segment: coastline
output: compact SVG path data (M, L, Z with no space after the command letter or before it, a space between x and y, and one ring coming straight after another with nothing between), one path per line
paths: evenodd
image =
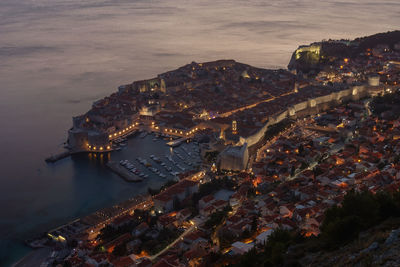
M58 229L68 225L73 222L79 221L83 221L87 224L88 228L86 229L94 228L100 225L108 222L114 218L128 212L132 209L144 203L147 203L151 197L149 194L145 195L139 195L120 202L110 207L106 207L98 210L89 214L75 219L48 231L49 233L55 229ZM31 248L26 242L24 245L32 250L30 251L13 263L10 263L10 266L15 267L24 267L39 266L48 256L52 249L51 247ZM106 214L110 215L110 218L104 218L98 214Z
M115 214L121 211L121 206L127 208L132 205L132 201L140 196L143 197L147 194L147 187L156 188L161 187L166 181L161 178L151 176L149 171L150 178L145 180L141 183L127 183L105 165L106 161L110 160L110 154L103 153L96 156L90 153L85 157L85 153L79 153L53 164L48 164L44 163L45 165L62 172L74 165L73 169L82 171L85 175L89 175L89 180L80 178L80 181L86 184L86 181L97 182L107 185L111 182L117 184L116 190L124 190L121 194L107 193L106 197L101 200L102 205L89 205L96 207L85 212L73 213L76 215L70 216L61 216L64 218L57 218L57 223L51 224L47 227L40 226L42 230L32 228L21 235L20 241L14 242L18 249L12 249L16 253L4 255L4 260L0 266L12 266L31 254L36 253L36 249L28 246L24 240L32 238L38 238L38 234L43 237L42 233L47 232L67 224L79 218L82 220L87 217L91 216L94 222L98 221L98 223L106 219L95 215L101 211L105 211L109 212L115 210ZM140 155L148 156L151 154L162 156L170 152L170 148L165 144L165 140L152 141L153 136L149 135L143 139L137 135L128 141L128 146L120 151L113 153L112 160L130 159L132 161ZM94 196L91 192L86 198L90 201L90 197ZM99 172L101 172L101 180L98 179ZM81 165L85 166L83 170L81 169ZM87 205L81 210L86 210ZM101 185L94 187L96 193L96 188ZM119 208L112 208L117 205ZM49 222L53 221L50 217Z
M27 254L22 258L16 262L11 265L13 267L22 267L39 266L46 259L48 255L51 251L51 248L43 248L35 249Z

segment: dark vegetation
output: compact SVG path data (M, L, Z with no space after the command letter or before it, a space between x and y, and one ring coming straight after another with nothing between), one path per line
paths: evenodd
M270 140L288 128L293 124L293 120L286 118L279 123L269 126L262 139L257 143L249 147L248 152L249 150L249 155L255 154L257 150L263 146Z
M192 201L193 201L193 205L197 205L198 201L203 197L210 194L217 192L219 190L223 189L232 190L235 188L236 184L233 180L226 176L224 176L224 177L216 179L212 179L210 182L203 184L202 183L199 187L199 191L198 192L193 194Z
M321 236L320 238L326 248L335 248L355 239L361 231L365 230L382 222L390 217L400 217L400 193L398 192L391 194L384 192L380 192L375 195L367 191L359 192L349 191L344 199L341 207L336 206L331 208L326 211L324 221L321 227Z
M161 188L157 189L153 189L149 187L148 189L148 193L153 196L158 194L162 191L173 185L177 183L177 181L173 180L168 180Z
M378 225L391 218L400 218L400 192L391 193L381 192L374 194L367 191L361 192L349 191L345 197L341 206L334 206L327 210L325 214L325 218L321 227L320 226L321 234L317 237L305 238L297 232L278 229L272 234L265 245L258 250L254 249L241 256L228 257L223 255L219 257L217 262L228 262L232 266L301 266L301 262L297 261L308 252L325 251L335 250L357 239L360 233Z
M205 157L203 158L205 158L207 162L211 163L216 162L217 158L217 157L219 153L218 151L209 151L205 153Z
M147 237L145 236L141 238L143 242L143 244L140 248L148 252L152 255L157 253L163 249L177 238L183 232L177 229L170 229L166 228L162 230L161 230L158 237L155 239L150 238L152 237Z
M375 114L374 115L378 116L385 119L395 119L400 117L400 92L396 91L396 92L382 96L378 96L373 98L373 100L370 104L371 111Z
M218 211L210 215L209 219L205 222L205 228L209 229L214 228L220 224L227 216L229 211L233 210L232 209L229 205L222 210L223 211Z

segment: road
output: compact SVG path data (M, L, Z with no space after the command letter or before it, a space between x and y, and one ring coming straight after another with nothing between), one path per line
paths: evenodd
M172 247L178 242L182 240L185 236L192 232L197 228L196 225L193 225L190 227L175 240L158 253L154 255L149 257L152 261L154 260L164 253Z
M265 103L270 102L278 98L292 94L296 93L294 89L293 91L288 92L280 95L276 97L271 95L270 95L271 97L260 101L255 103L250 104L236 109L223 113L218 115L218 117L226 117L230 116L235 113L245 110L250 109L262 103Z
M321 161L325 160L331 156L331 155L335 154L340 150L344 148L344 144L342 143L340 144L335 144L329 151L321 160ZM312 162L309 166L292 177L287 179L289 180L293 180L297 178L300 174L307 170L312 170L315 166L319 164L318 162Z

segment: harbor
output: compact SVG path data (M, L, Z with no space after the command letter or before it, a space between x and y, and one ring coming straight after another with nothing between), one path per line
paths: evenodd
M190 171L200 166L202 162L199 148L197 142L187 142L191 139L185 138L181 138L171 141L179 144L181 146L170 146L170 142L166 142L172 138L166 135L142 131L140 135L130 138L123 139L119 144L119 149L114 151L111 155L110 161L106 163L108 168L128 182L144 182L150 179L165 180L164 183L169 180L173 180L177 181L180 174ZM141 154L141 156L135 158L131 157L129 152L134 149L134 144L138 142L144 142L148 148L158 147L158 151L147 151Z

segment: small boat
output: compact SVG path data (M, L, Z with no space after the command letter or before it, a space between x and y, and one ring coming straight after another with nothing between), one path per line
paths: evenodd
M153 160L158 163L161 163L162 162L159 158L155 157L153 157Z
M146 133L145 131L141 133L139 137L142 138L146 137L147 135L147 131Z

